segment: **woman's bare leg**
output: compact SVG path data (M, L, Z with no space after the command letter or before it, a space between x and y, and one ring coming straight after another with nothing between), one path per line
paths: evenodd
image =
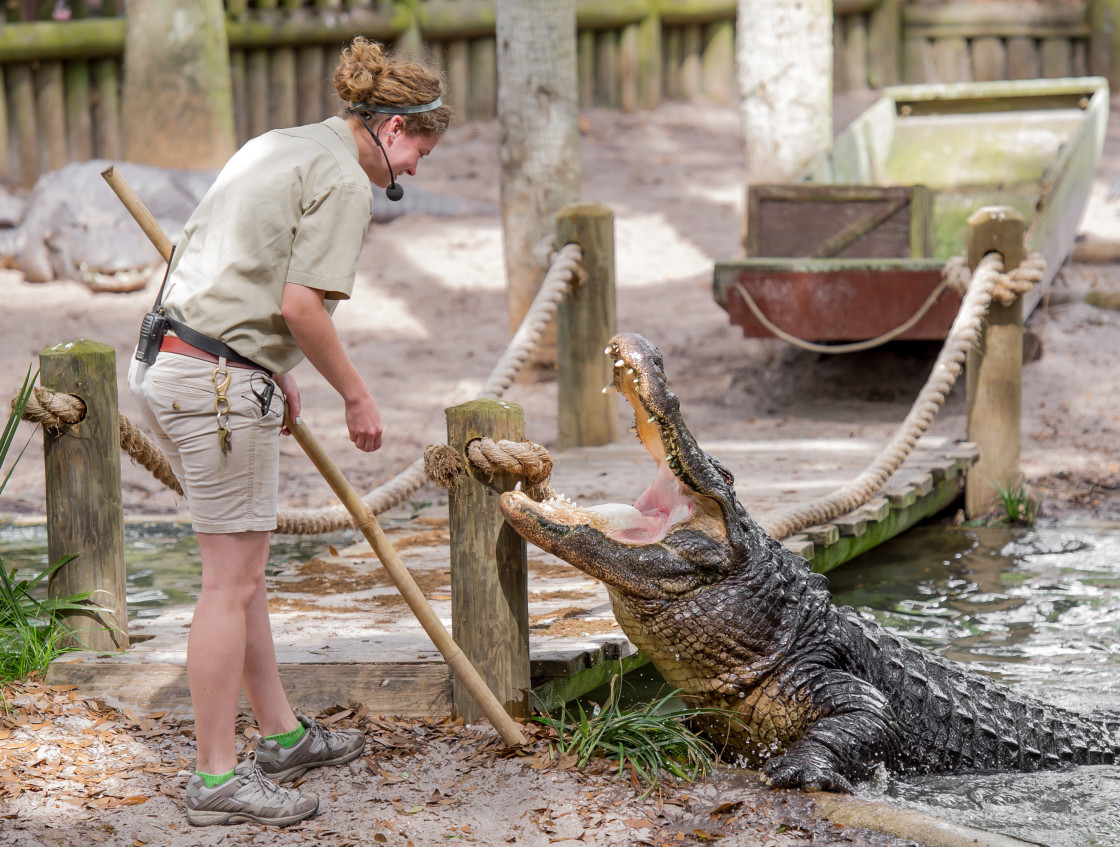
M273 734L294 728L296 722L281 688L269 631L267 649L262 649L261 607L264 615L264 627L268 629L264 574L271 539L268 532L198 533L202 565L202 589L193 617L188 645L187 666L196 726L197 770L206 773L224 773L236 766L235 725L238 701L245 671L252 667L253 701L269 716L267 726L259 715L262 734ZM285 723L281 729L273 728L275 723Z

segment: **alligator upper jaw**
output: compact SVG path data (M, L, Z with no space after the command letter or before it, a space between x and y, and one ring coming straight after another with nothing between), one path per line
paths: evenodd
M583 509L562 495L539 504L517 491L502 496L502 508L508 519L525 537L546 549L552 548L549 537L563 532L563 528L587 526L624 545L637 546L657 543L698 512L711 513L712 509L699 501L709 499L684 480L695 475L688 473L696 456L683 456L682 452L699 452L680 419L676 398L667 388L659 351L641 336L621 334L614 337L605 352L614 362L612 384L603 391L618 391L629 401L635 412L635 432L656 463L657 469L653 482L632 505L610 503Z

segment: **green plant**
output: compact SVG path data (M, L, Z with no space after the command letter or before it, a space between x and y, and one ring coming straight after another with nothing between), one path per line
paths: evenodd
M74 557L68 555L30 579L16 580L17 568L8 569L0 558L0 681L21 679L37 671L44 671L52 660L70 648L62 645L69 631L57 615L65 611L90 610L89 592L65 597L41 599L35 596L48 578ZM22 386L13 403L12 410L0 439L0 470L3 467L33 388L34 377L29 369ZM16 465L30 441L30 436L0 481L0 493L2 493Z
M1040 504L1021 483L1009 486L1003 486L991 480L999 501L999 505L1002 509L1002 515L995 508L987 515L963 522L961 525L975 527L1026 526L1032 526L1035 522Z
M552 729L557 737L549 746L553 754L576 756L576 768L583 769L597 756L618 761L619 775L629 766L649 786L641 798L647 797L658 784L662 771L684 781L692 781L708 773L716 757L715 749L710 742L689 728L688 721L706 715L722 715L725 719L740 720L736 713L707 708L669 710L668 704L680 691L673 691L656 701L631 710L620 708L620 676L613 678L606 704L589 717L582 704L577 704L577 715L571 715L565 705L559 718L547 714L534 716L533 720Z
M1034 524L1037 514L1039 504L1037 500L1031 496L1024 485L1020 484L1004 487L997 484L995 487L1005 514L1003 523L1029 526Z

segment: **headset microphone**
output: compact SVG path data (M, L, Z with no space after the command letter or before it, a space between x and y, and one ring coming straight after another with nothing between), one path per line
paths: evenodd
M364 103L351 103L351 109L391 115L409 115L433 111L443 106L440 96L430 102L403 106L393 106ZM385 148L377 135L370 127L365 118L358 114L359 118L369 134L384 156L390 179L390 185L384 190L389 201L398 201L403 198L404 190L402 186L396 182L392 166L388 158Z
M398 201L402 199L404 194L404 189L395 179L392 166L388 158L387 153L382 143L375 132L368 125L364 118L360 118L367 131L384 156L387 168L390 178L390 184L385 190L386 197L391 201Z

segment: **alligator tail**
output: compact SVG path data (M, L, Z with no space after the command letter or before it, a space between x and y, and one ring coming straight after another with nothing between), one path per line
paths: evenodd
M850 638L846 670L870 682L886 696L901 726L903 742L898 769L922 772L948 772L994 770L1034 771L1060 768L1067 765L1114 764L1120 755L1120 714L1076 713L1025 696L976 671L924 649L862 617L850 607L839 610L846 639Z

